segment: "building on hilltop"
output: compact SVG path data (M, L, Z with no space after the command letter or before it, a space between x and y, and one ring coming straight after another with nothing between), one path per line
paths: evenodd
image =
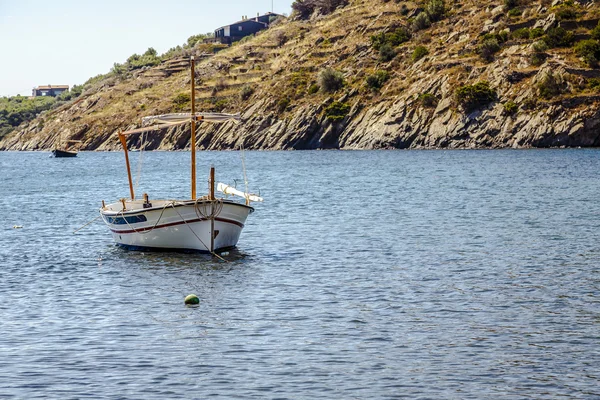
M48 85L46 86L40 86L33 88L32 93L32 97L43 96L48 96L55 97L59 95L64 92L69 90L69 85Z
M263 30L267 29L274 20L282 16L275 13L269 12L261 16L258 13L256 17L249 19L246 17L242 17L242 20L232 24L221 27L215 30L214 38L208 39L205 41L210 42L214 42L231 45L232 43L240 40L248 36L253 35Z

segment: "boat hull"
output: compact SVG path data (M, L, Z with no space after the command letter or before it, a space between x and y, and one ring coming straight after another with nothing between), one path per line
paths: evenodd
M56 158L63 158L76 157L78 153L77 152L62 150L54 149L56 150L52 150L52 155Z
M214 252L229 249L236 246L247 218L250 213L254 211L252 207L226 200L211 202L207 200L203 201L170 201L163 200L152 202L152 206L144 205L142 201L129 201L125 203L125 211L121 202L109 205L100 210L103 220L109 228L116 244L126 248L138 250L183 251Z

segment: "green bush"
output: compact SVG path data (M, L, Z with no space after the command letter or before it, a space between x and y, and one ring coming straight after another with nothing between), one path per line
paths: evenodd
M560 6L555 10L555 14L558 20L574 20L578 18L578 13L574 7L572 6L566 5L564 4Z
M557 28L552 28L547 31L546 35L543 40L549 48L566 47L570 47L574 41L574 35L572 32L568 31L561 27L555 27Z
M596 90L600 89L600 78L592 78L587 82L590 89Z
M412 28L415 32L429 28L431 26L431 22L429 17L426 12L421 12L416 16L412 22Z
M583 40L577 43L574 49L577 56L582 58L588 66L593 68L597 66L600 59L600 41L593 39Z
M591 30L591 38L596 40L600 40L600 21L599 24Z
M114 63L112 68L111 71L112 74L120 78L124 78L127 73L127 69L125 65L118 63Z
M428 50L425 46L419 45L414 50L411 57L413 62L415 62L419 60L429 54Z
M532 45L532 51L529 56L531 64L537 66L543 64L548 55L545 53L548 49L547 45L544 40L539 40Z
M83 90L83 85L74 85L70 90L73 99L74 98L78 97L82 94Z
M203 42L203 40L209 38L214 37L214 33L210 32L211 33L193 35L188 38L186 43L182 46L185 48L193 48L198 44Z
M76 98L80 96L83 90L83 85L74 85L70 90L62 92L62 93L55 98L59 101L68 101Z
M497 33L489 33L483 36L481 43L477 49L477 53L485 60L489 62L493 60L495 55L501 48L501 44L508 40L508 32L504 31Z
M216 112L223 112L226 107L228 106L229 102L227 99L218 99L218 100L212 103L211 111Z
M252 95L254 93L254 89L252 86L246 85L240 90L240 96L241 100L245 101L249 99Z
M516 113L518 110L518 105L512 101L507 101L507 102L503 104L504 113L508 115L512 115Z
M319 85L315 83L312 83L308 89L308 94L311 95L317 93L319 90Z
M183 47L179 45L171 48L161 55L161 60L166 60L180 56L183 52Z
M418 100L421 104L423 107L430 108L436 107L439 101L437 97L432 94L428 93L423 93L418 96Z
M377 71L375 74L371 75L366 78L366 83L367 87L374 91L380 90L389 79L389 73L386 71Z
M532 47L534 52L544 52L548 50L548 47L545 41L541 40L536 42L534 42Z
M496 93L494 89L492 89L487 81L483 81L472 85L467 85L459 87L455 93L458 104L462 106L465 111L469 112L482 107L496 100Z
M150 48L142 55L134 54L128 58L124 66L130 70L133 70L148 66L155 66L161 63L161 59L157 56L157 52L154 48Z
M411 36L409 31L402 27L401 27L392 32L384 33L383 32L377 35L372 35L370 39L373 48L379 51L382 46L386 44L395 47L410 40Z
M444 0L430 0L425 7L425 11L429 17L430 21L435 22L440 20L445 17L446 12L446 8Z
M67 90L59 94L56 98L57 101L69 101L73 98L71 93Z
M534 52L530 54L530 63L535 66L539 66L543 64L547 58L547 54L543 53L538 53Z
M284 98L279 99L277 103L277 108L278 114L280 114L284 112L288 107L291 101L288 97L284 97Z
M508 16L511 17L520 17L522 14L523 13L521 9L517 8L513 8L508 11Z
M334 100L325 110L325 116L330 120L336 122L344 119L350 110L350 106L346 103L339 102Z
M492 60L495 53L499 51L501 47L496 38L487 38L479 45L478 49L478 53L482 58L488 62Z
M331 93L336 91L342 88L345 84L343 75L342 73L331 68L326 68L319 73L318 78L318 83L321 90L325 92Z
M564 86L560 77L554 75L554 74L550 72L545 74L537 85L538 92L539 96L546 99L550 99L562 93L563 91L563 86Z
M380 47L379 54L379 59L384 62L386 62L390 61L395 58L397 54L396 51L390 44L386 43Z
M203 41L205 39L215 37L213 32L208 33L195 35L189 37L186 43L171 48L167 51L158 57L161 60L166 60L185 55L186 57L190 53L185 50L194 49L198 49L205 52L209 53L216 52L217 49L224 48L225 45L204 44Z
M510 33L506 30L502 30L502 31L484 35L484 39L490 38L494 38L501 44L502 44L508 41L510 37Z
M533 28L529 30L530 35L530 39L535 39L544 36L544 30L541 28Z
M516 39L530 39L531 31L530 29L526 28L522 28L516 30L511 33L511 36Z
M90 78L84 83L84 87L89 86L90 86L103 80L109 77L111 75L109 74L99 74L95 76Z
M174 97L172 101L175 109L180 111L181 110L185 109L191 101L191 97L189 93L185 92L183 92L178 94Z

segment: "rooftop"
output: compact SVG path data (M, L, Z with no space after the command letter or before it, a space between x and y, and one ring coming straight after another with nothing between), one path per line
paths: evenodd
M69 85L46 85L42 86L39 86L34 89L36 89L40 90L57 89L69 89Z

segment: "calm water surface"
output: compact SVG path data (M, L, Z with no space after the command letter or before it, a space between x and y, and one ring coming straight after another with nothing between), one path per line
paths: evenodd
M249 219L236 250L223 262L205 255L129 252L114 246L107 228L99 220L76 234L72 232L96 216L102 200L113 201L129 194L122 153L81 153L77 159L52 159L45 153L0 153L0 398L121 399L449 399L600 398L600 150L549 151L248 152L246 156L251 191L259 191L266 199ZM151 198L189 197L188 153L144 153L138 193L148 192ZM243 183L239 152L200 152L199 157L199 187L205 190L209 165L216 165L218 181ZM183 298L193 292L202 300L197 308L184 307ZM139 153L132 155L134 174L137 170Z

